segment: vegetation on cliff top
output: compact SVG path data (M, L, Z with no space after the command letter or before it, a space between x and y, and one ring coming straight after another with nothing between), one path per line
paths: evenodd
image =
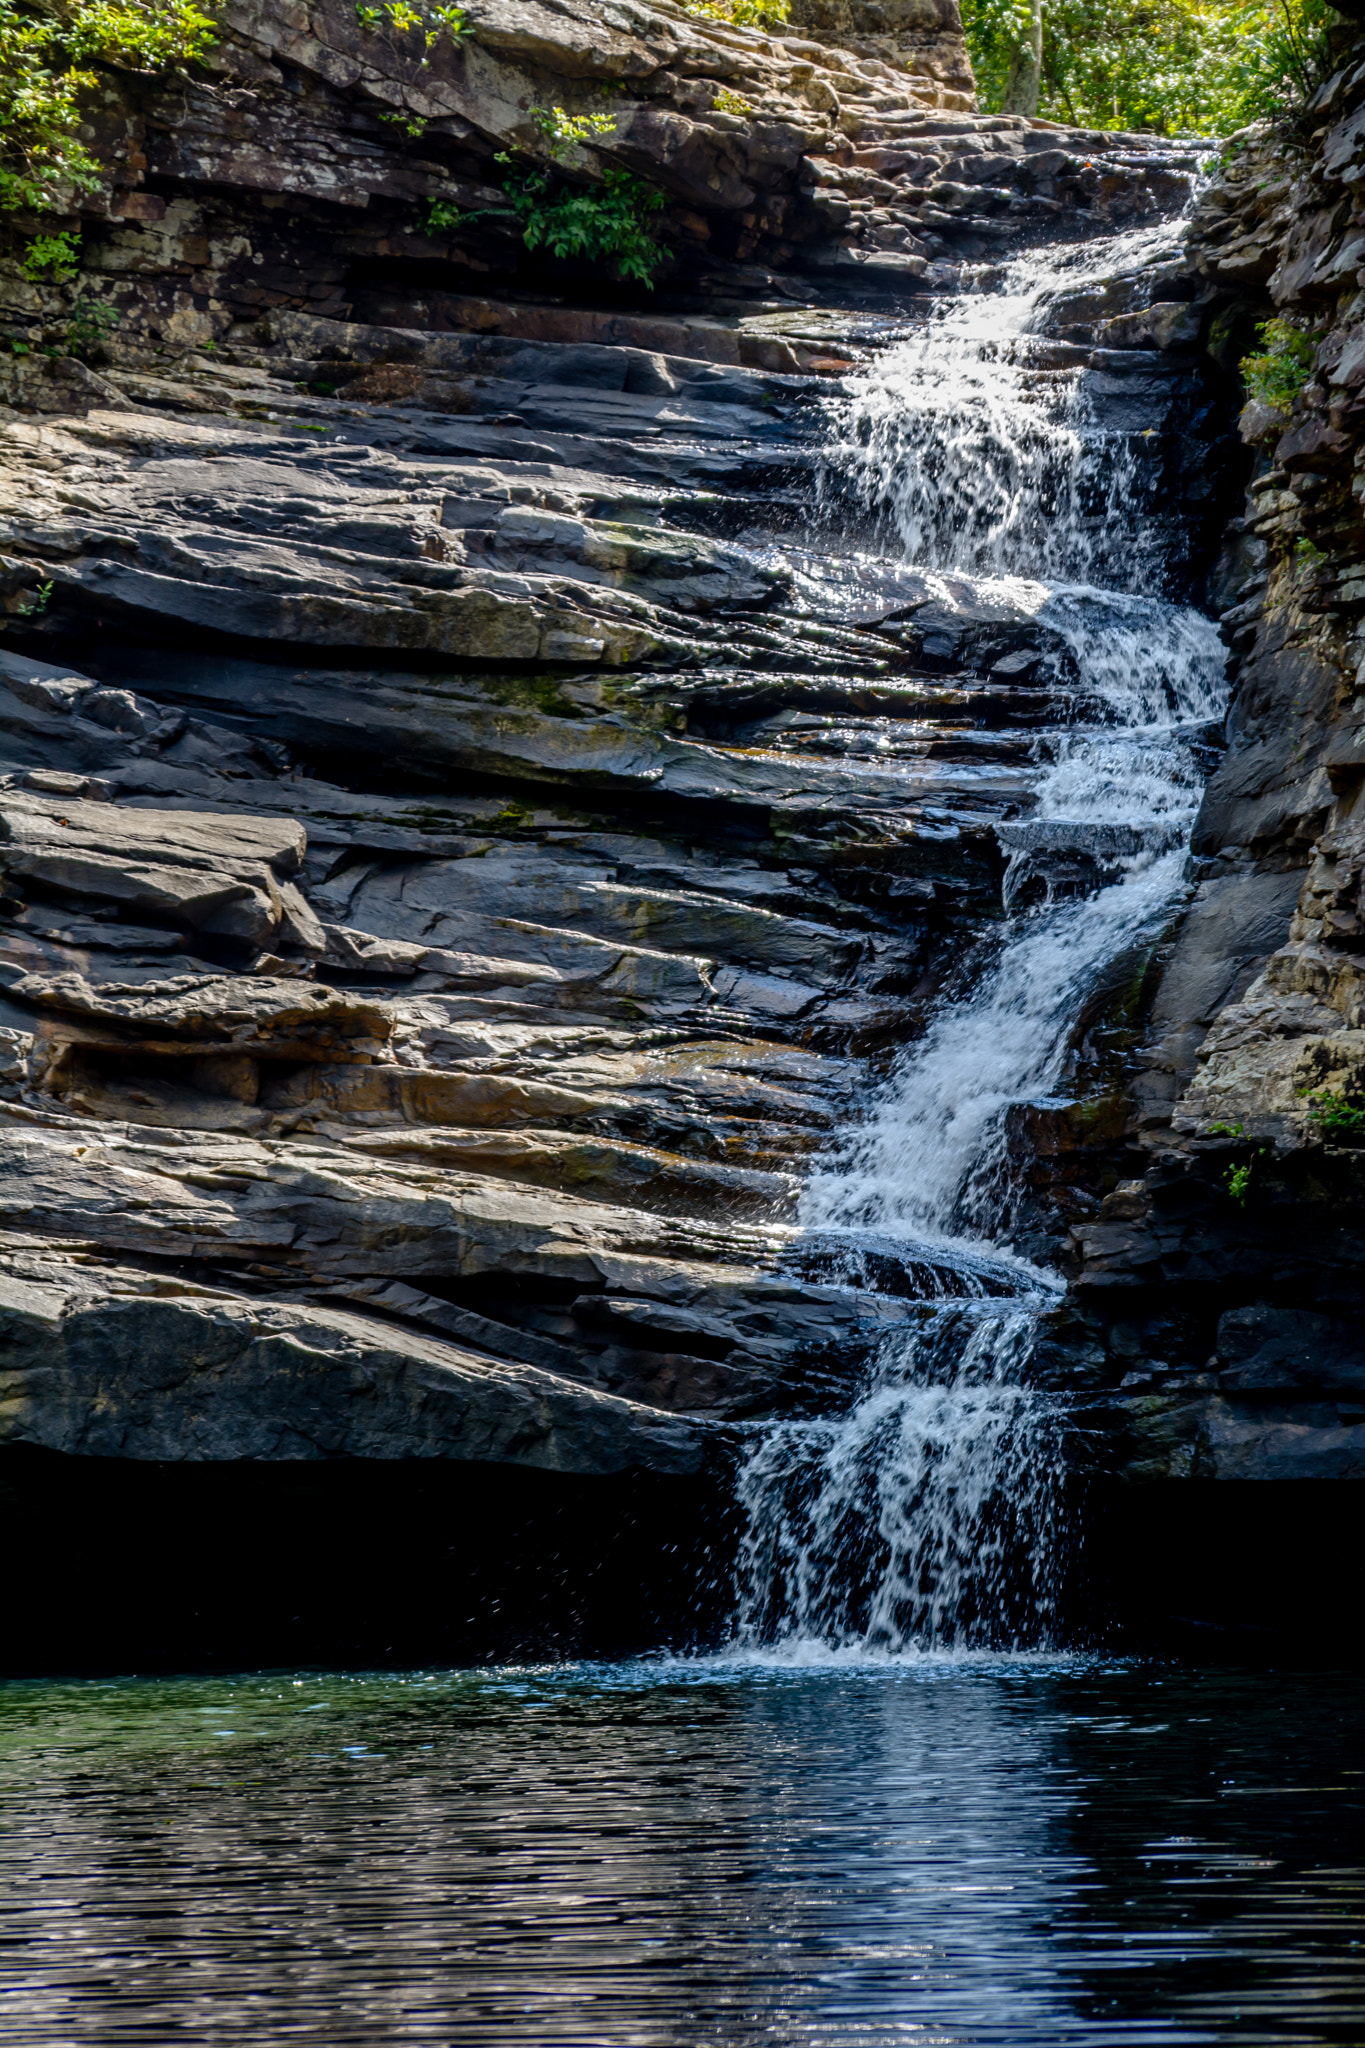
M1061 122L1098 128L1216 136L1229 135L1256 119L1279 117L1304 103L1330 68L1330 28L1341 19L1324 0L1044 0L963 0L963 22L984 108L1038 113Z

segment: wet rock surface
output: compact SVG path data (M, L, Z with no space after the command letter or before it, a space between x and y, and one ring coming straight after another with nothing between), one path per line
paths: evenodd
M122 320L97 363L15 356L0 395L0 726L0 1207L10 1343L4 1433L51 1451L136 1459L468 1458L570 1472L700 1473L752 1419L832 1402L923 1291L991 1292L1000 1276L904 1245L868 1255L864 1272L792 1221L802 1177L1002 904L1002 883L1033 802L1035 736L1071 714L1064 640L964 577L924 576L862 549L840 506L821 520L822 453L844 373L915 323L969 262L1174 211L1189 190L1190 151L972 112L956 27L873 26L816 5L790 37L736 31L662 4L644 13L491 3L424 67L335 7L230 7L212 82L109 86L111 182L86 213L91 267ZM630 168L666 193L659 234L674 252L654 299L525 252L496 212L495 152L539 147L534 108L597 109L607 82L617 128L568 166L585 183ZM1099 414L1189 474L1210 433L1206 369L1160 265L1059 309L1037 375L1086 364ZM5 271L0 316L41 339L61 296ZM433 239L418 208L457 204L473 223ZM1105 850L1064 845L1055 861L1088 874Z

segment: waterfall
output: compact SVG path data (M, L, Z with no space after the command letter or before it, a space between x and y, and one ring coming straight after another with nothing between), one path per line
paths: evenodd
M737 1642L811 1653L895 1653L935 1646L1018 1646L1047 1641L1056 1607L1065 1433L1057 1403L1029 1384L1029 1362L1058 1282L1010 1246L1015 1204L1006 1145L1007 1110L1056 1088L1076 1015L1107 966L1160 933L1185 885L1186 846L1203 782L1193 740L1223 710L1224 653L1211 621L1162 597L1170 542L1147 480L1142 435L1104 432L1091 416L1080 371L1050 364L1035 335L1054 297L1171 253L1170 226L1095 245L1038 253L1010 267L999 288L950 299L854 383L832 427L826 500L850 493L889 547L920 570L978 578L974 590L1036 620L1067 723L1038 737L1033 807L998 830L1007 858L1004 925L972 950L934 1020L809 1178L801 1218L823 1241L846 1244L850 1271L868 1234L992 1257L1018 1273L1018 1295L1002 1300L926 1304L908 1332L886 1339L851 1411L838 1418L779 1423L757 1433L738 1481L745 1526L737 1572ZM1045 881L1046 859L1062 850L1092 861L1095 883L1084 896L1055 894Z

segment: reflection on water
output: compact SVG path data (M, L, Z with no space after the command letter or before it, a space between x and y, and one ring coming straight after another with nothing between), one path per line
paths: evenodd
M4 1949L0 2039L18 2044L220 2042L628 2044L882 2048L882 2044L1359 2043L1365 2038L1361 1683L1345 1677L1208 1674L1063 1661L946 1658L800 1663L662 1663L469 1673L11 1684L0 1689L0 1938Z

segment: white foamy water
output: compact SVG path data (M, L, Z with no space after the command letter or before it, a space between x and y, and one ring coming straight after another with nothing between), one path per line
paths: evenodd
M829 461L909 562L930 571L986 574L985 588L1037 622L1052 680L1073 721L1039 737L1034 805L999 831L1008 859L1004 926L978 946L927 1030L809 1179L801 1220L856 1247L867 1233L1013 1259L1022 1289L1016 1301L936 1306L916 1334L886 1339L864 1390L846 1416L774 1426L758 1438L739 1481L747 1525L739 1571L739 1645L826 1645L832 1654L898 1654L956 1645L1009 1647L1048 1640L1056 1601L1064 1439L1056 1403L1028 1385L1028 1367L1053 1279L1013 1256L1009 1241L1015 1198L1005 1141L1008 1112L1061 1084L1072 1025L1103 975L1157 938L1185 888L1186 848L1202 780L1191 739L1224 708L1224 655L1212 622L1159 596L1168 541L1152 511L1139 435L1103 433L1092 418L1079 372L1033 370L1028 339L1056 295L1153 260L1171 245L1168 227L1087 249L1024 259L997 293L953 299L855 385L838 419ZM1054 898L1045 877L1059 858L1092 885Z
M849 1414L836 1420L782 1425L764 1434L741 1474L740 1498L747 1522L738 1568L743 1637L799 1643L808 1659L816 1642L840 1654L891 1654L942 1647L1015 1647L1034 1641L1049 1621L1055 1604L1058 1418L1047 1398L1018 1384L1037 1332L1036 1304L938 1306L915 1336L888 1341L868 1388Z
M1160 565L1160 529L1132 516L1146 494L1144 442L1102 445L1090 431L1078 364L1033 339L1055 298L1085 290L1105 277L1141 269L1175 250L1173 230L1165 225L1099 244L1029 255L1010 266L997 288L939 301L924 325L881 356L854 384L837 420L828 457L830 470L899 542L904 558L927 568L988 575L1037 575L1081 582L1100 580L1122 590L1149 589Z

